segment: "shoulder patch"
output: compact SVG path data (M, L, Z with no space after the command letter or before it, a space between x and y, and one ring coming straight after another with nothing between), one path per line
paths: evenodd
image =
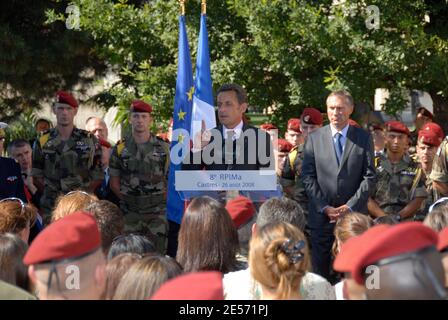
M117 152L118 156L121 156L121 152L122 153L125 146L125 140L123 139L121 140L119 140L116 145L117 148Z
M39 141L41 149L45 144L46 144L50 137L50 132L48 131L45 132L47 133L43 133L39 138Z

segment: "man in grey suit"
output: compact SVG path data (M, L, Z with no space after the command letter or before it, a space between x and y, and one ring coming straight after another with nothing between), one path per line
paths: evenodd
M372 138L367 131L348 125L349 118L354 108L353 97L346 91L334 91L327 98L327 112L330 124L315 131L309 135L305 145L302 172L303 183L310 202L308 222L311 233L311 239L313 271L329 279L330 275L331 255L331 250L334 240L334 224L341 217L349 212L354 211L367 214L367 201L375 186L376 178L374 163L374 150Z

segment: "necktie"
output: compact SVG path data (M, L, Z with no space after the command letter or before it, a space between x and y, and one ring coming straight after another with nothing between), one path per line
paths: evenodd
M229 140L233 141L235 136L235 131L233 130L228 130L226 134L227 135L226 139L231 139Z
M342 156L343 149L342 144L342 134L338 133L335 134L336 138L335 147L338 164L339 166Z
M225 163L227 163L228 164L233 162L233 142L235 134L235 131L233 130L229 130L226 132L225 149Z

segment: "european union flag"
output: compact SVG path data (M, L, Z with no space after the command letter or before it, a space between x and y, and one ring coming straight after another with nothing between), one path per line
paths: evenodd
M191 60L186 29L185 16L181 15L179 18L179 37L178 60L178 66L175 97L173 119L173 135L170 149L172 150L178 143L188 144L188 147L182 150L189 150L190 139L187 134L175 130L184 128L189 134L191 122L191 115L193 95L194 90ZM175 189L175 171L181 169L181 165L171 161L169 171L167 201L167 219L180 224L184 209L184 203L179 194ZM185 154L180 156L185 157Z
M204 121L206 130L216 127L216 119L215 115L214 104L210 66L210 62L208 40L208 35L206 21L206 13L201 14L200 26L199 41L198 46L196 67L195 82L192 117L191 133L191 137L194 137L202 129L202 121Z

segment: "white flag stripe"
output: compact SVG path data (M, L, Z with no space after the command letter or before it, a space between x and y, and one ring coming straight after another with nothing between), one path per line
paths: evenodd
M201 129L201 125L203 119L205 123L206 129L211 129L216 127L215 110L213 106L201 100L195 96L193 96L192 122L191 128L191 132L190 137L194 137Z

